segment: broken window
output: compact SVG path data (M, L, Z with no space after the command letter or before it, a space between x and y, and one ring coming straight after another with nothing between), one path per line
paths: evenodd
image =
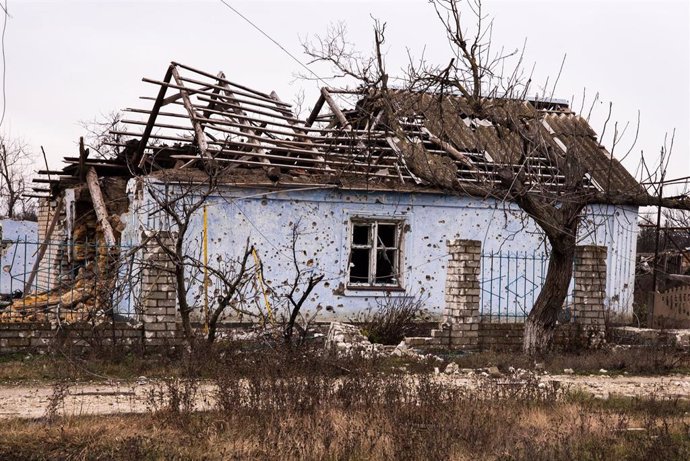
M354 288L361 287L400 287L400 275L399 270L401 221L362 219L354 219L351 221L350 240L349 275L349 285Z

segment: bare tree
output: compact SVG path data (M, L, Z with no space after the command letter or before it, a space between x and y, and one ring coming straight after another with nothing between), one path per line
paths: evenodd
M199 269L204 263L190 252L188 232L194 218L198 219L200 211L211 195L216 191L219 172L215 166L208 163L204 172L185 170L189 177L185 179L162 177L160 181L150 177L142 178L149 196L158 208L152 215L157 222L155 230L170 229L170 232L152 232L152 238L170 260L175 281L176 298L185 338L193 347L196 336L191 317L194 307L189 301L189 292L196 277L190 277L190 271ZM211 268L213 274L225 285L213 317L217 321L223 309L229 305L247 271L248 250L246 250L239 272L234 276L230 276L226 268ZM207 341L212 342L215 337L215 321L214 326L207 334Z
M2 214L11 219L23 219L35 217L35 202L23 195L28 192L30 179L29 174L32 164L32 157L27 147L21 140L13 139L5 135L0 135L0 195L4 208Z
M538 107L524 103L532 78L522 70L522 53L491 50L492 23L483 12L480 0L465 1L465 11L457 0L433 0L432 4L449 41L453 55L446 66L439 66L411 59L404 76L395 80L404 84L391 91L382 48L385 38L385 24L374 22L374 52L369 56L363 56L348 47L343 28L331 29L325 39L303 44L305 52L315 61L327 62L334 66L335 76L353 78L364 98L357 102L360 116L368 117L367 127L380 116L380 123L390 134L402 161L417 178L451 193L460 193L495 199L504 203L515 203L539 226L550 246L548 270L544 284L526 320L523 348L529 355L546 350L551 344L559 312L566 298L571 278L579 225L586 207L599 203L640 206L656 205L685 209L690 208L690 201L686 195L668 198L654 197L641 187L628 190L612 188L611 183L595 186L578 158L578 148L568 149L555 143L548 128L543 124ZM459 112L472 120L485 121L503 151L513 153L512 162L495 163L491 171L480 170L461 152L453 146L453 131ZM450 159L427 151L418 137L409 134L403 127L401 118L432 113L438 120L430 122L436 130L425 129L429 138L465 166L464 174L474 178L472 184L458 182L458 167ZM619 144L622 134L615 125L613 146ZM541 99L547 107L559 78L552 83L551 95ZM614 167L619 166L611 157L608 177L615 175ZM505 71L508 58L516 59L511 71ZM469 13L474 20L466 23L464 13ZM545 166L552 168L551 173L544 175ZM478 143L477 152L485 149Z
M324 274L317 272L313 266L314 263L312 259L308 259L304 265L300 264L297 252L297 243L299 235L299 222L292 224L292 261L294 269L294 277L284 298L287 302L286 310L287 316L283 333L286 344L291 345L293 342L293 337L295 328L299 328L300 332L300 343L304 340L309 328L309 324L312 319L305 316L302 308L314 289L324 279ZM302 326L297 322L300 317L303 319Z
M209 197L218 192L218 177L224 173L207 164L204 173L197 170L177 170L175 179L162 174L159 181L151 177L143 178L147 192L158 209L153 214L157 229L169 228L171 232L152 232L151 237L169 258L174 276L178 307L185 337L192 347L200 331L194 328L192 314L196 306L206 304L209 312L202 322L208 327L204 333L207 342L211 343L216 339L219 322L225 314L232 313L250 319L263 326L273 326L276 320L280 321L284 342L289 345L295 344L294 331L299 329L298 344L303 341L313 317L304 313L303 309L314 289L325 276L315 270L312 259L302 262L298 256L299 225L294 223L291 229L294 275L291 281L276 289L263 285L263 267L256 256L255 249L248 239L240 256L234 259L215 254L206 262L200 255L200 245L188 233L193 220L198 219L203 206L209 204ZM203 299L210 289L212 295L210 299ZM188 175L187 179L181 179L181 175ZM196 286L196 294L191 293ZM265 308L260 305L266 301ZM269 295L274 301L268 301Z
M87 121L82 121L78 124L86 131L85 140L85 146L95 153L97 157L108 159L117 158L120 154L120 149L116 146L124 143L128 138L125 134L127 127L122 122L122 113L117 111L112 111Z

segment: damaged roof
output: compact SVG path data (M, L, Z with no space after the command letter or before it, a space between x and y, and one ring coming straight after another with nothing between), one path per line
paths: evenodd
M449 181L458 186L498 183L497 170L505 167L527 172L530 184L558 191L566 179L558 164L568 154L575 157L586 171L585 187L608 193L637 194L645 191L623 166L598 142L596 134L585 120L560 102L519 100L497 98L483 100L480 110L474 109L463 97L393 90L390 94L396 121L388 120L372 92L322 88L320 97L307 118L297 117L292 106L281 100L275 92L265 93L231 81L221 72L215 75L173 61L162 80L143 79L158 88L157 95L142 97L145 107L125 109L124 129L112 130L113 139L108 144L118 149L114 158L92 158L82 144L78 157L65 157L67 166L58 171L44 170L38 182L48 183L49 187L36 187L37 192L50 193L83 181L86 169L93 167L99 176L131 176L163 170L193 169L203 165L203 160L212 160L227 167L227 175L242 183L241 177L275 185L316 181L345 187L349 184L394 190L437 190ZM501 128L496 122L513 117L544 145L526 155L521 133ZM406 140L402 145L392 129L393 124L401 128Z

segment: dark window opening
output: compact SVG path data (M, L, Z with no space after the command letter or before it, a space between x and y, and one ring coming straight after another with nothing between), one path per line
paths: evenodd
M400 275L399 271L401 254L400 245L401 221L371 220L353 220L351 224L349 270L349 283L351 287L400 287Z
M370 249L353 249L351 254L350 275L350 283L368 283L369 279L369 271Z

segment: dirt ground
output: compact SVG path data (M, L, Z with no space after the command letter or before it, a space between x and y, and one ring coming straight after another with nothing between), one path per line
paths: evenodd
M165 385L160 381L141 379L135 382L114 382L87 384L82 383L72 385L67 388L65 398L59 400L58 413L67 416L96 414L139 413L153 409L151 404L156 400L151 397ZM690 376L680 375L661 376L557 375L543 375L540 379L544 381L557 381L573 390L580 390L605 399L615 395L627 397L649 397L690 399ZM0 386L0 418L39 418L45 416L52 397L55 393L54 387L43 383L33 384L24 383ZM209 383L200 385L196 395L196 409L200 410L212 408L214 400L215 386ZM473 386L475 381L463 375L443 375L439 378L458 386Z

